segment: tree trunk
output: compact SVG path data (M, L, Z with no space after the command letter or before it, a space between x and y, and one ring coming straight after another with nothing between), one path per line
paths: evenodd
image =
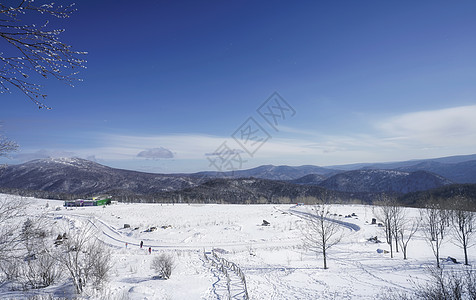
M327 264L326 256L326 252L324 248L323 250L323 255L324 269L328 269Z
M440 268L439 257L439 252L438 237L436 240L436 246L435 244L436 250L436 254L437 268Z
M463 243L463 247L465 259L465 265L469 265L468 258L467 250L467 246L466 243Z
M389 243L388 243L390 247L390 250L391 258L393 258L393 247L392 236L390 233L389 239Z

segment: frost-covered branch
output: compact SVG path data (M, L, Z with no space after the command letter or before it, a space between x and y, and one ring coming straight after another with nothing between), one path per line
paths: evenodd
M0 37L9 47L6 52L0 52L0 93L10 92L11 87L17 88L27 96L40 108L49 108L42 102L47 96L41 92L41 86L30 79L30 75L37 74L44 78L54 77L71 85L74 80L80 80L75 77L78 73L79 69L84 68L85 61L82 57L86 52L74 51L71 46L59 40L59 35L65 30L61 29L49 29L47 20L41 27L34 24L26 24L19 18L29 14L37 14L62 18L68 18L75 10L72 5L64 6L51 3L40 5L35 4L33 0L16 1L16 5L8 6L0 3Z

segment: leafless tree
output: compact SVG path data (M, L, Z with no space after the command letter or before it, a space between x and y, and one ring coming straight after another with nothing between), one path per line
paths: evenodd
M425 208L420 211L423 224L422 228L425 235L427 241L430 245L437 262L437 268L440 268L440 264L439 260L440 254L440 249L445 237L447 231L448 225L448 211L442 208L437 204L432 204Z
M427 268L428 279L422 282L409 281L412 283L413 287L410 291L391 290L378 297L377 299L386 300L409 300L413 299L430 300L460 300L465 299L472 300L476 300L476 273L472 270L468 269L463 272L457 272L453 270L445 270L441 268Z
M467 269L465 273L466 276L464 277L466 278L465 285L468 292L469 299L474 300L476 300L476 272L472 270L468 269Z
M59 279L62 273L62 269L56 260L47 254L46 247L52 247L52 244L48 244L51 233L47 228L51 228L51 224L49 223L49 219L42 215L34 216L29 215L26 219L21 227L19 237L23 244L22 249L19 249L23 256L16 259L16 265L19 270L18 280L22 285L24 289L29 288L40 288L49 286Z
M22 241L27 252L27 255L35 254L42 250L46 247L45 242L45 238L47 237L48 233L46 228L50 228L51 225L48 219L43 215L37 216L28 216L26 220L23 223L20 234L21 241Z
M400 236L399 232L401 231L404 221L405 223L403 208L395 202L394 202L390 204L391 220L391 226L392 234L394 238L395 242L395 248L396 252L399 252L399 247L398 249L399 244Z
M327 262L328 250L340 242L343 236L341 226L332 219L328 205L324 204L320 204L315 206L308 215L306 219L306 223L302 230L305 248L312 251L323 255L323 263L324 269L328 269Z
M441 268L430 268L429 271L430 280L423 284L417 285L417 291L418 299L434 299L438 300L451 299L463 299L463 295L465 287L464 277L454 272L449 271L445 271Z
M399 236L399 242L403 252L404 258L405 259L407 259L407 251L409 242L417 231L420 225L420 218L416 219L408 220L404 220L401 224L401 225L397 231L397 233Z
M175 266L174 258L171 254L167 254L163 253L158 256L154 257L154 258L152 262L151 267L153 269L158 273L161 278L165 279L169 279Z
M457 245L463 249L465 260L465 265L469 265L468 258L468 249L476 244L475 236L476 226L476 212L468 211L460 209L452 210L452 222L451 222L453 229L452 233Z
M19 269L18 280L22 282L23 289L34 288L41 288L49 286L57 281L62 276L62 268L58 261L49 255L44 251L28 256L24 259L17 262L16 267Z
M113 267L111 257L112 254L109 248L101 241L95 238L88 244L86 251L88 254L85 259L85 270L87 270L86 278L90 281L92 285L96 287L100 287L109 280L110 271Z
M23 243L21 236L21 232L16 224L25 214L24 210L28 202L24 199L13 197L6 197L4 198L0 198L0 268L7 268L9 260L16 256L22 247Z
M385 199L380 202L378 206L374 208L374 213L378 221L382 223L385 234L386 241L390 248L390 253L392 259L393 257L393 244L392 242L395 231L393 228L394 222L394 211L392 203L389 199Z
M45 241L48 236L48 224L47 219L40 215L27 217L24 210L29 203L24 199L13 197L8 197L0 200L0 269L7 279L12 281L13 287L19 284L21 289L46 287L56 281L61 276L61 269L57 263L47 255L45 249L46 245ZM17 226L23 223L23 226Z
M63 244L54 251L50 251L50 255L60 262L59 263L64 266L71 278L77 294L81 294L88 283L96 284L106 279L109 271L112 267L111 262L111 257L109 252L99 240L95 236L95 232L93 226L88 226L83 229L79 229L66 232L66 239L63 239Z
M7 3L0 3L0 37L9 47L4 47L0 53L0 93L10 92L10 87L17 88L33 101L40 108L48 108L42 101L47 96L41 92L41 86L35 83L36 79L29 79L34 74L38 79L52 77L66 82L71 85L79 69L84 67L85 60L79 57L86 52L74 51L70 46L59 39L59 35L65 30L48 28L48 19L43 25L30 24L20 18L29 19L40 17L67 18L75 11L72 5L64 6L53 3L38 4L33 0L12 0Z

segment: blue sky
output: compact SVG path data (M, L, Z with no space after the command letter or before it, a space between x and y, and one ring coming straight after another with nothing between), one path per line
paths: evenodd
M153 172L172 173L215 169L218 161L223 168L230 157L234 158L233 168L249 168L264 164L287 165L311 164L324 166L348 163L394 161L476 153L476 1L219 1L113 1L84 1L76 3L77 12L67 20L52 20L51 25L66 28L61 38L78 50L87 51L87 67L79 76L85 81L76 83L74 88L51 79L40 82L48 96L46 102L53 110L39 110L21 93L2 94L2 133L20 145L20 151L1 161L12 164L43 157L75 156L92 159L109 166ZM264 104L264 109L273 103L288 104L273 128L257 110ZM243 129L251 129L258 134L256 139L243 141ZM266 102L276 92L282 97Z

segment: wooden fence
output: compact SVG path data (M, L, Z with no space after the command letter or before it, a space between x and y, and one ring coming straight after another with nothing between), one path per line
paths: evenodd
M243 299L249 300L245 276L241 269L234 263L229 261L224 258L218 256L215 251L211 251L212 256L210 259L204 251L205 260L211 262L211 264L215 266L218 270L224 274L226 278L227 284L228 299L230 300L232 299L231 290L231 281L229 273L229 270L234 272L240 279L243 285Z

